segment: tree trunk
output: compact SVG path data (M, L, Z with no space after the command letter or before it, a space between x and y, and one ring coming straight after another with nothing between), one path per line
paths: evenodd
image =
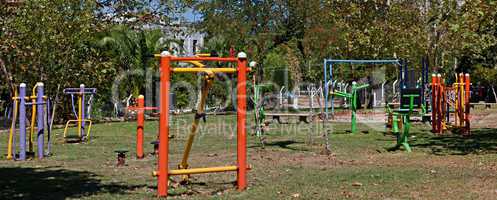
M15 86L13 82L12 75L7 69L5 65L5 62L0 57L0 67L5 78L5 82L10 86L10 90L11 90L13 96L15 90Z
M493 93L496 104L497 102L497 97L496 92L494 88L494 86L491 86Z

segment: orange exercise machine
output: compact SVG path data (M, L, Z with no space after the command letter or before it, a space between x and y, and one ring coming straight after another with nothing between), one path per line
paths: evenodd
M469 74L463 74L461 73L456 75L456 82L450 87L446 86L440 74L432 74L432 82L431 86L432 90L432 133L441 134L446 130L450 128L455 128L460 130L463 135L470 135L470 89L471 83ZM453 113L453 123L451 123L451 113Z
M245 53L240 52L237 58L233 57L224 58L218 57L177 57L173 56L168 52L164 52L159 55L160 57L160 101L159 136L158 165L158 170L153 173L157 177L158 197L167 197L169 176L176 175L182 175L187 176L193 174L234 171L237 171L237 185L239 190L244 190L247 186L247 172L248 168L246 154L246 115L247 73L250 69L247 66L247 57ZM210 167L204 168L194 168L188 169L187 160L200 119L204 116L202 105L204 105L208 90L214 78L216 73L237 73L237 166ZM204 81L201 92L200 107L195 115L195 119L192 126L181 164L176 170L170 170L168 166L169 162L169 108L170 100L169 96L171 83L171 75L174 73L201 73L204 77ZM215 68L201 67L186 68L182 67L171 67L172 62L181 62L186 63L201 62L208 61L230 63L236 63L236 67Z

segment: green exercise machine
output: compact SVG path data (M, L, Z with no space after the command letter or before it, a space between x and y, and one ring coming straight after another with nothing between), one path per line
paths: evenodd
M351 133L354 134L357 132L357 127L356 123L357 119L356 113L357 109L357 100L358 96L357 92L361 89L363 89L369 87L369 84L358 84L354 81L355 82L352 82L351 92L350 93L338 91L334 91L331 93L333 96L345 98L350 101L350 108L352 112L351 117Z
M387 106L387 110L389 114L392 118L391 121L391 125L392 133L396 136L397 140L397 144L393 147L388 149L390 151L394 151L400 149L402 146L408 152L412 151L408 141L411 124L410 121L410 117L414 111L414 108L418 105L415 105L415 98L419 98L419 94L403 94L401 98L405 98L409 100L409 107L407 108L402 107L397 109L393 110ZM400 128L399 124L403 124ZM403 129L401 133L400 129Z

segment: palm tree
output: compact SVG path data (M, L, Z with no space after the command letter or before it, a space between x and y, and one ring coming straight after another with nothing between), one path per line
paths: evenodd
M155 72L156 66L156 62L154 55L168 48L173 40L165 39L163 32L159 29L145 30L134 30L124 26L116 26L109 31L105 36L100 39L99 46L105 49L107 56L111 57L116 66L118 73L122 79L118 89L122 92L136 96L145 92L148 87L152 85L151 80L144 81L148 73L152 73Z

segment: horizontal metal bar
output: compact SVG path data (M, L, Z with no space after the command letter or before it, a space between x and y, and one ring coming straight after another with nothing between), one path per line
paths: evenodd
M80 94L82 93L76 92L67 92L65 93L63 94ZM83 94L95 94L97 93L89 92L84 92Z
M172 68L170 69L174 72L181 73L191 73L202 72L223 73L233 73L237 72L237 69L235 68Z
M43 105L47 103L45 102L41 102L43 103L25 103L25 105Z
M66 88L63 90L78 90L79 92L80 88ZM84 88L85 92L87 90L96 90L96 88Z
M223 166L221 167L213 167L201 168L183 169L171 170L169 171L169 175L183 175L192 174L211 173L220 172L237 171L239 167L235 166Z
M25 96L24 99L27 100L37 99L37 96ZM17 97L12 97L12 100L20 100L20 97L16 96ZM42 96L44 97L42 98L46 100L48 98L46 96Z
M209 61L228 62L237 62L238 60L238 58L234 57L223 58L219 57L177 57L171 56L171 61L184 61L182 62L191 61ZM153 56L157 57L161 57L161 55L160 54L156 54Z
M62 91L65 93L78 92L78 93L80 92L80 88L66 88ZM84 92L87 93L96 93L96 90L98 89L94 88L84 88Z
M365 84L357 86L354 88L357 90L369 87L369 84Z
M196 56L201 57L209 57L212 55L209 53L199 53L201 54L196 54Z
M140 107L142 108L138 107L129 107L126 109L131 110L157 110L160 108L156 107Z
M336 91L338 92L333 92L330 94L340 97L351 98L352 96L352 94L340 92Z
M81 121L89 122L93 121L89 119L80 120L76 119L74 120L67 120L67 122L76 122Z
M400 60L362 60L350 60L332 59L326 59L325 62L334 64L332 63L338 64L342 63L357 64L395 64L400 65Z
M171 60L174 61L211 61L228 62L237 62L238 60L238 58L230 57L230 58L212 57L171 57Z

